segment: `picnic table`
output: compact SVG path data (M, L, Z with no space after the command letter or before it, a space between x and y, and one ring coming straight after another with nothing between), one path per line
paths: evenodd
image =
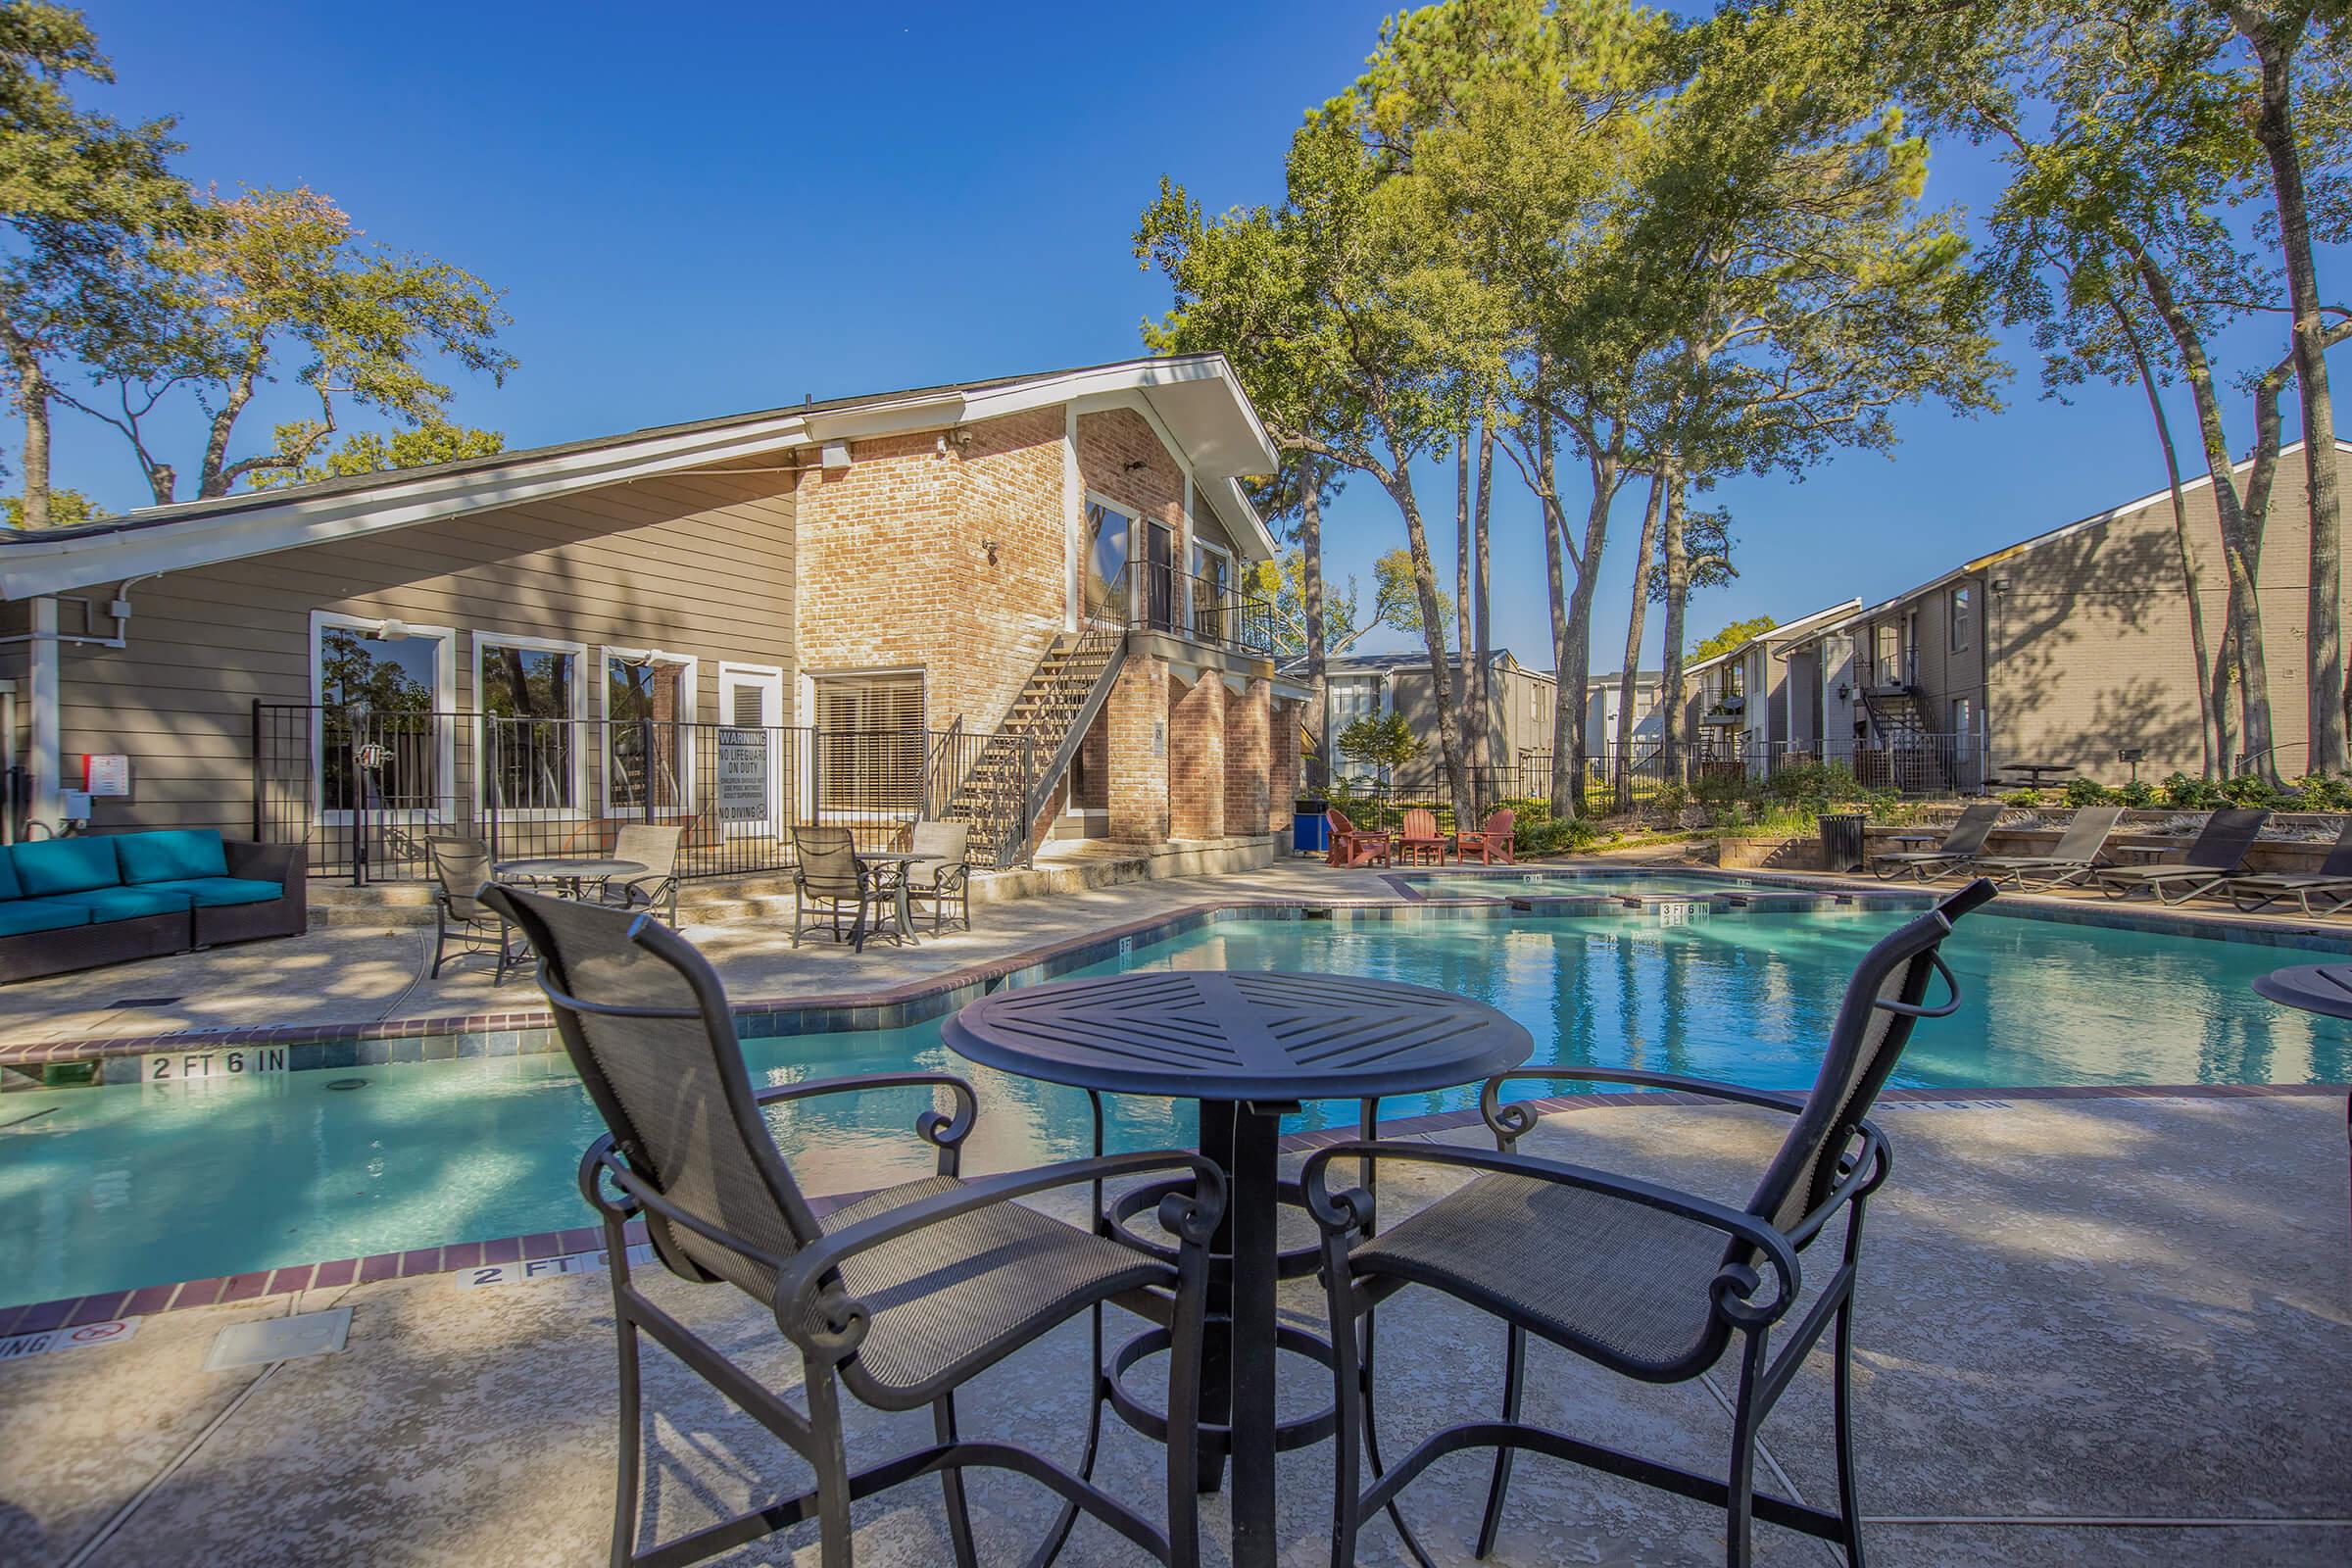
M2046 787L2044 776L2075 771L2075 764L2039 762L2013 762L2005 765L2012 775L2023 775L2010 778L2006 782L2035 789Z

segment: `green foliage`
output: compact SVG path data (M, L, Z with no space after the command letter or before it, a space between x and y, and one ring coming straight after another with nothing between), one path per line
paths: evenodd
M2096 781L2085 777L2077 777L2067 781L2061 792L2062 803L2069 807L2080 808L2117 804L2117 794Z
M2352 778L2322 773L2305 775L2290 786L2306 810L2339 810L2352 809Z
M2269 781L2256 774L2223 780L2220 791L2223 802L2231 807L2272 809L2290 808L2297 804L2295 799Z
M1403 715L1394 713L1386 715L1369 715L1349 723L1338 734L1337 745L1343 756L1352 760L1391 772L1421 756L1426 746Z
M1584 817L1552 818L1547 813L1541 818L1515 817L1513 836L1515 855L1523 857L1578 853L1610 836L1601 827Z
M2119 787L2115 793L2117 803L2135 809L2145 809L2155 808L2159 798L2157 788L2148 781L2133 779Z
M2030 788L2021 788L2004 793L1999 798L2003 805L2014 808L2038 808L2042 803L2041 795L2037 790Z
M52 488L49 493L45 526L62 528L101 519L110 514L94 505L80 490L68 488ZM25 499L22 496L0 497L0 513L4 513L7 526L20 529L27 526Z
M424 466L497 454L504 449L503 433L456 425L436 417L415 428L383 432L368 430L354 432L338 447L301 467L257 473L252 481L256 490L339 477ZM308 426L280 424L273 443L278 451L300 450L310 445Z
M2211 809L2227 804L2221 787L2214 782L2176 771L2164 779L2157 787L2163 806L2177 809Z
M1761 614L1747 619L1731 622L1714 634L1692 646L1690 657L1694 662L1703 661L1727 652L1774 628L1778 623L1770 614Z

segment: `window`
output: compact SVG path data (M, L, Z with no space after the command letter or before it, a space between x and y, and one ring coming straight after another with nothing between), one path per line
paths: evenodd
M821 809L837 812L904 813L922 805L927 750L924 678L922 670L845 673L814 678L818 769L817 798Z
M1965 584L1950 589L1948 604L1949 646L1951 653L1965 652L1970 646L1971 590Z
M452 629L313 612L311 653L313 689L319 715L315 734L318 807L322 813L348 813L356 809L436 813L453 793L455 702Z
M1972 710L1971 699L1958 697L1950 702L1951 733L1956 737L1966 738L1972 734Z
M1090 494L1086 510L1086 542L1082 560L1082 604L1088 614L1125 622L1129 603L1129 587L1126 573L1137 515Z
M696 661L656 651L606 649L604 690L606 796L609 810L678 814L691 808L693 797L692 726L695 715Z
M1196 635L1205 641L1224 643L1235 639L1235 603L1232 557L1219 546L1196 541L1193 547L1192 574L1193 615Z
M575 811L583 800L583 761L578 721L583 713L585 650L579 645L526 637L475 635L475 690L482 718L480 740L485 808L508 811Z

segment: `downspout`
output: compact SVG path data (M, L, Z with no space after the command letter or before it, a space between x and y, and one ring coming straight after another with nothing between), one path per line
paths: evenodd
M54 596L39 596L30 601L30 634L27 642L26 690L28 728L27 762L31 781L26 810L27 826L35 822L54 824L61 814L60 741L61 659L58 637L58 606Z

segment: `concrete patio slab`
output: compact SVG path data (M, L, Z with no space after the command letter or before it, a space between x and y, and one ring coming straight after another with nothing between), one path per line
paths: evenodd
M1891 1520L1871 1531L1873 1561L1897 1567L1991 1562L2324 1563L2352 1554L2344 1486L2352 1456L2339 1392L2352 1381L2352 1271L2342 1102L2317 1096L2215 1102L2118 1099L1885 1109L1896 1168L1871 1214L1859 1333L1861 1447L1868 1512ZM606 1281L590 1274L477 1290L439 1274L303 1294L270 1309L355 1308L346 1350L234 1375L196 1371L214 1330L253 1308L201 1308L148 1319L131 1342L0 1365L0 1559L104 1568L175 1562L576 1564L604 1558L612 1473L612 1329ZM1522 1458L1496 1563L1669 1564L1720 1560L1715 1515L1541 1460ZM806 1472L761 1432L657 1352L649 1360L649 1527L663 1537L799 1487ZM1546 1117L1523 1148L1740 1196L1771 1144L1777 1118L1741 1111L1627 1104ZM1394 1455L1437 1426L1491 1408L1501 1331L1448 1300L1416 1291L1382 1309L1383 1442ZM1534 1358L1530 1411L1566 1428L1696 1465L1720 1465L1730 1420L1708 1384L1655 1390L1617 1381L1547 1348ZM1023 1350L975 1384L964 1425L1073 1455L1083 1433L1086 1330L1075 1324ZM662 1280L660 1298L782 1388L799 1378L764 1310L728 1290ZM1407 1495L1407 1511L1438 1562L1467 1564L1488 1473L1484 1455L1458 1455L1434 1468ZM1830 1499L1825 1381L1817 1359L1765 1429L1768 1463L1809 1500ZM947 1554L936 1486L918 1482L859 1509L859 1563L930 1565ZM1054 1511L1038 1488L993 1476L974 1487L984 1562L1018 1561ZM1285 1564L1322 1563L1329 1447L1291 1454L1283 1465ZM1154 1516L1160 1511L1157 1450L1114 1424L1102 1474ZM925 1419L858 1413L852 1455L923 1440ZM1452 1176L1395 1168L1380 1196L1392 1219L1447 1188ZM1062 1561L1089 1566L1139 1560L1105 1531L1082 1525ZM1830 1562L1816 1542L1761 1528L1762 1562ZM805 1532L726 1560L813 1563ZM1328 1396L1320 1375L1287 1370L1285 1402L1302 1410ZM1364 1563L1406 1561L1385 1521L1366 1534ZM1303 1281L1286 1289L1285 1312L1318 1322L1319 1293ZM1210 1537L1222 1543L1222 1498L1208 1499Z

